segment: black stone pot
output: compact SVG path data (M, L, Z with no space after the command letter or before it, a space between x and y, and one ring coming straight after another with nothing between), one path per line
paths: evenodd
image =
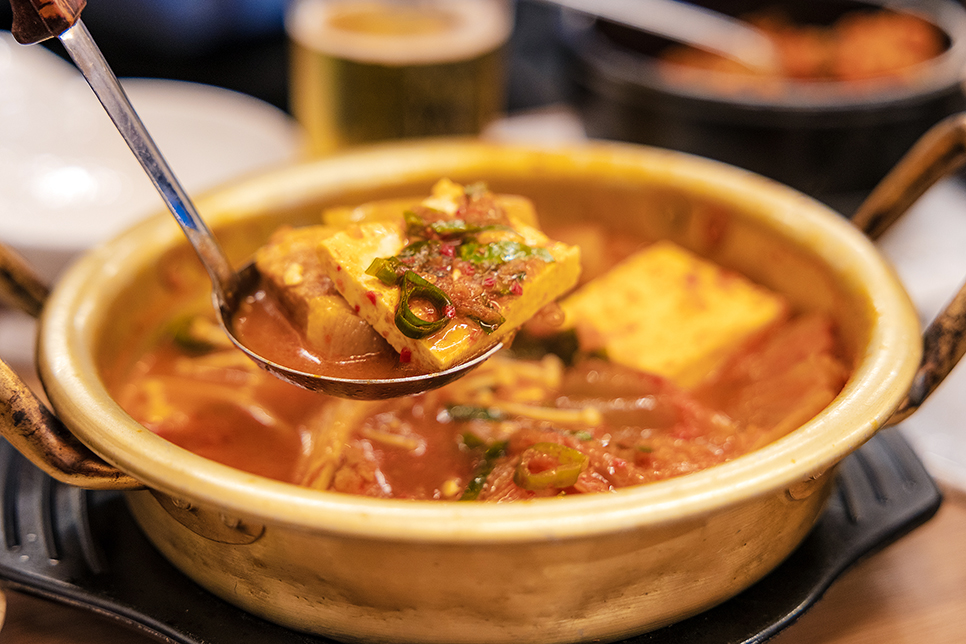
M842 83L791 83L788 91L776 96L725 95L706 88L670 82L659 71L654 56L670 43L663 39L602 21L591 21L564 13L560 30L574 101L590 137L621 140L674 149L720 160L761 173L824 201L847 215L927 129L946 116L966 108L963 79L966 62L966 10L953 0L933 0L906 3L914 11L942 29L948 40L948 50L917 72L913 84L856 94ZM786 2L788 14L799 23L828 24L847 11L859 8L871 9L884 2L831 0L818 0L807 2ZM775 2L735 2L702 3L735 16Z

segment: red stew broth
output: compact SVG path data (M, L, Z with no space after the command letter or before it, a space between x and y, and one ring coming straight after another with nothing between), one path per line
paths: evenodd
M497 357L453 385L417 396L378 402L343 401L303 391L257 369L238 351L225 345L193 353L175 340L170 322L192 314L212 319L207 297L182 299L169 321L125 371L113 373L111 391L123 408L149 429L187 449L219 462L282 481L342 492L394 498L507 500L610 490L686 474L735 458L783 436L826 406L843 386L850 372L830 317L823 313L800 315L746 346L738 347L727 367L694 391L682 391L666 380L589 357L568 368L554 355L526 361ZM576 219L548 233L564 241L588 240L595 248L585 248L585 279L590 279L646 243L643 238L625 234L596 234ZM703 223L693 236L698 246L716 244L719 225L728 216L710 207L690 219Z
M257 354L271 361L299 371L346 379L381 379L410 377L427 373L409 361L403 359L386 344L383 350L371 352L344 360L327 359L309 348L299 332L286 317L278 302L263 285L259 284L251 294L243 300L233 321L235 334L243 344Z

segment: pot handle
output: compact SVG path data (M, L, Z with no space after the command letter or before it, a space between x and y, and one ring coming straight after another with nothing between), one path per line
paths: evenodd
M77 439L6 363L0 360L0 434L28 459L46 473L59 481L82 488L104 490L138 489L144 487L140 482L103 461ZM0 243L0 303L20 309L38 318L49 290L21 256Z
M852 218L853 224L875 241L896 221L935 183L951 174L966 164L966 112L948 117L930 129L899 162L871 193ZM909 392L889 421L889 426L899 423L917 410L952 370L966 351L966 283L942 311L928 326L923 334L923 356Z

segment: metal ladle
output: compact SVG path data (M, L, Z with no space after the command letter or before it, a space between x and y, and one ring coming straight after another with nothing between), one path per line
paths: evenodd
M233 318L241 301L258 279L258 272L252 263L236 272L150 136L80 18L87 0L10 0L13 11L13 35L20 44L31 44L55 37L60 40L158 191L206 268L212 283L214 304L221 324L231 341L256 363L277 377L309 390L347 398L377 400L418 393L441 386L460 377L499 351L504 346L500 342L472 359L443 371L399 378L359 379L338 378L295 370L267 359L248 348L233 333Z

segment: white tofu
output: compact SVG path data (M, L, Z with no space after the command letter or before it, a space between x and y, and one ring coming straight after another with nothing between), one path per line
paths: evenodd
M789 306L781 296L753 283L743 276L726 270L669 242L658 242L633 255L605 274L580 288L561 303L565 313L565 327L577 329L583 349L604 349L610 360L638 370L663 376L685 388L693 387L716 369L729 354L754 335L787 316Z
M573 287L579 277L580 265L578 248L549 240L538 230L522 224L513 226L526 245L544 247L555 259L541 266L522 283L522 294L505 303L501 310L505 322L489 335L473 320L458 316L443 329L424 338L414 339L406 336L396 327L395 314L400 301L399 287L386 284L365 272L374 259L396 256L407 242L401 217L395 222L383 221L352 226L320 242L320 257L326 272L349 305L399 352L424 368L436 371L451 367L481 352L517 329L542 308Z

